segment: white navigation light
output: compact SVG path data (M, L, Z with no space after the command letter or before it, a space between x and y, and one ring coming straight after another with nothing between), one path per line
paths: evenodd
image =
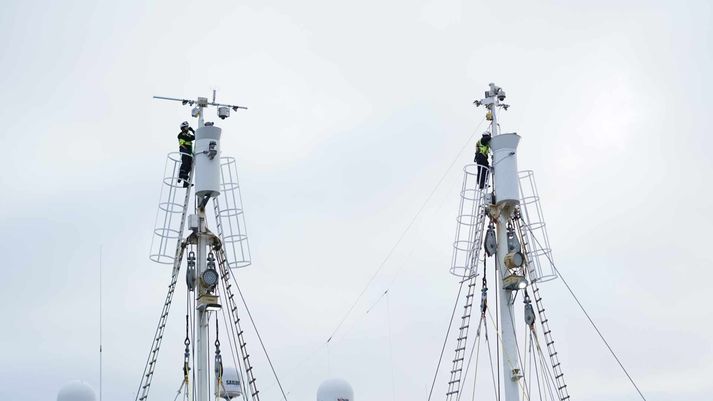
M238 397L242 395L242 390L239 373L236 368L230 367L225 367L223 373L222 379L223 383L219 393L220 398L228 400Z
M64 384L57 395L57 401L96 401L96 395L93 388L85 382L78 380L77 380Z
M317 393L317 401L354 401L354 391L349 383L342 379L336 378L324 381L319 387Z

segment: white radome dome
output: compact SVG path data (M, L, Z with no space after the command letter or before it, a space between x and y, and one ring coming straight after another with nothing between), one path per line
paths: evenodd
M337 378L333 378L322 382L317 391L317 401L354 401L354 392L350 384L345 380Z
M75 380L64 384L57 395L57 401L96 401L96 395L94 389L90 385L83 381Z
M238 371L233 367L225 367L223 373L223 386L220 390L220 397L224 399L231 400L238 397L242 394L242 385Z

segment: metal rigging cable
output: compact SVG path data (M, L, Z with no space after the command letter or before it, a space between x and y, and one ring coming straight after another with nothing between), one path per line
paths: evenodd
M287 400L286 394L283 388L271 359L264 343L257 327L251 313L246 301L235 277L231 272L229 275L232 279L232 281L235 285L242 302L245 308L252 326L256 334L270 367L274 377L277 383L281 393L285 401Z
M244 387L246 383L245 378L244 370L242 362L238 355L237 346L238 337L234 325L230 323L227 313L225 308L221 308L224 323L229 329L228 334L229 342L228 340L229 347L231 351L231 356L233 360L234 365L239 375L240 379L241 387L244 392ZM223 294L228 292L224 289L225 285L224 280L221 280L220 283L223 289Z
M458 160L460 156L469 144L471 143L484 119L483 117L471 135L458 152L455 157L416 213L400 235L395 243L369 279L364 287L346 313L339 322L326 341L328 344L342 326L346 320L351 314L365 293L390 259L396 249L401 243L436 192L438 190L452 168Z
M561 279L566 288L588 320L591 325L594 329L611 354L627 377L638 393L642 400L647 401L645 397L633 379L603 335L572 289L567 282L562 274L557 267L549 254L545 253L546 256L554 270ZM534 240L540 248L544 249L537 238L532 232L529 227L525 226Z
M448 327L440 354L434 375L432 383L429 394L428 401L430 401L432 396L435 385L442 360L445 350L449 336L453 321L458 305L460 299L460 295L462 291L463 285L465 282L464 280L460 282L459 289L455 300L451 316Z
M489 362L491 370L491 376L494 388L494 394L498 397L497 400L500 401L498 388L496 382L495 374L495 370L493 365L493 361L491 349L491 344L489 340L488 331L487 320L484 324L485 330L485 338L488 349ZM496 338L498 336L496 331ZM497 348L497 341L496 346Z
M288 371L288 375L302 367L306 363L314 359L316 354L329 344L333 340L336 333L341 329L345 322L354 310L366 291L370 286L389 260L406 235L441 185L469 143L471 143L485 119L484 117L477 125L474 131L460 149L433 189L417 212L401 234L396 242L379 265L377 269L366 284L346 313L341 319L326 341L307 354L308 355ZM385 292L368 308L367 312L376 305L391 287L395 281L396 277L403 269L398 269L395 275L389 283Z
M483 260L483 275L481 287L480 320L479 321L473 346L470 353L464 376L467 379L472 360L473 354L476 348L476 342L477 344L476 362L474 379L473 392L475 392L475 381L477 378L477 372L479 355L481 332L482 326L485 320L485 313L487 309L487 292L488 288L487 283L487 256ZM457 398L456 401L460 401L465 387L465 379L459 385Z

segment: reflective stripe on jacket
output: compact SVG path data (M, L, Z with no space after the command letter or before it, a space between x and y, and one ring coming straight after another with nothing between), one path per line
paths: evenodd
M178 136L177 136L179 144L179 148L184 151L188 153L192 153L192 143L195 138L192 128L188 128L188 130L184 132L184 131L179 132Z
M487 157L490 149L488 145L483 145L480 140L476 143L476 152L483 155L483 156Z

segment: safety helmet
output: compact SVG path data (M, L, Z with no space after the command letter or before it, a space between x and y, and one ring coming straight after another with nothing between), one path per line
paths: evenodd
M189 125L188 121L185 121L181 123L180 126L181 129L185 129L189 127Z
M488 131L484 131L486 132L483 132L482 136L485 137L491 137L491 133Z

